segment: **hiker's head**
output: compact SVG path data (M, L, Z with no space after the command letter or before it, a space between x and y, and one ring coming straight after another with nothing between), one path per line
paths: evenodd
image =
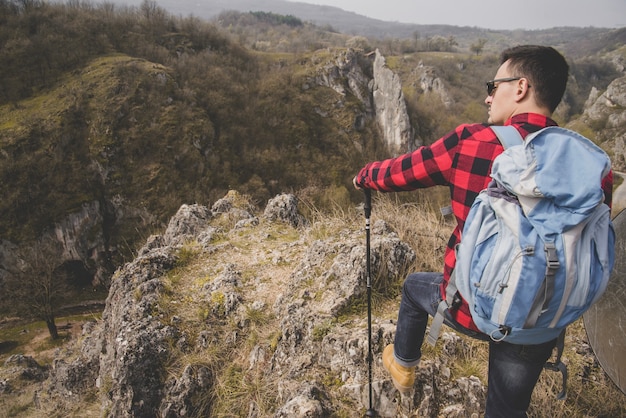
M512 47L502 52L501 64L493 80L487 83L488 93L485 103L490 107L489 114L489 123L502 124L509 118L519 113L532 112L544 114L548 116L552 114L562 99L567 83L569 67L564 57L552 47L529 45Z

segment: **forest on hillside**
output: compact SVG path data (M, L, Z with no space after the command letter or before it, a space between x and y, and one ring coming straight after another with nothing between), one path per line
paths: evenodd
M13 241L33 237L50 224L87 201L109 199L116 195L126 196L131 203L141 201L165 221L183 201L206 201L220 196L230 188L241 188L260 200L284 190L343 182L356 162L344 145L352 141L363 142L375 135L369 131L342 133L337 122L312 111L316 102L329 101L318 90L303 96L300 89L306 78L297 55L261 56L230 40L230 36L213 25L193 18L180 19L171 17L152 2L145 2L140 9L119 9L110 4L92 5L74 1L60 6L37 1L1 1L0 101L3 111L1 128L3 208L0 235ZM161 80L151 77L150 70L159 68ZM89 78L101 70L99 78Z

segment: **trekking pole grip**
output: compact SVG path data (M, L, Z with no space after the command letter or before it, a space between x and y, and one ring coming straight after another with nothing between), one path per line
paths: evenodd
M371 190L369 189L363 189L365 197L364 206L365 217L370 219L372 206L371 203Z

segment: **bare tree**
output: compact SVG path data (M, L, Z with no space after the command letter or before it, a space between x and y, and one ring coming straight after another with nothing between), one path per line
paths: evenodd
M61 268L63 261L61 257L62 248L59 242L50 237L42 239L22 250L20 256L22 262L20 270L14 274L14 280L11 287L11 293L15 296L16 310L21 316L36 318L42 320L46 323L51 339L58 339L59 335L55 322L56 314L64 299L68 295L69 287Z

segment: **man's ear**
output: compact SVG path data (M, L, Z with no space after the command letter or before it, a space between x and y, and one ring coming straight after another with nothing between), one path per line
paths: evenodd
M530 92L531 85L529 84L528 79L524 78L521 78L517 81L516 86L516 91L515 93L517 101L520 102L524 100L529 99L532 95Z

